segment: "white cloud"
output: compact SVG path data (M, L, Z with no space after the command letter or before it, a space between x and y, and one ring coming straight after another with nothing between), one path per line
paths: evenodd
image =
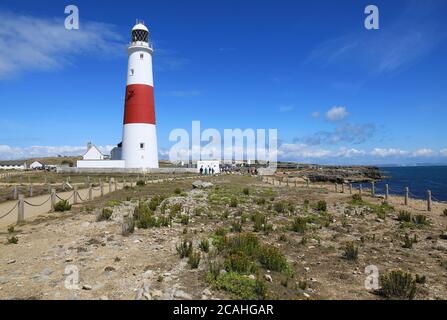
M441 157L442 156L443 156L447 157L447 148L445 149L440 150Z
M331 122L341 121L342 120L346 118L349 114L346 110L346 108L345 107L341 107L333 106L326 114L326 119Z
M434 154L433 150L425 148L421 149L420 149L413 152L412 155L414 157L426 157L430 156Z
M311 117L315 118L319 118L320 116L320 112L316 111L316 112L311 113Z
M125 42L119 34L115 32L113 27L109 24L90 22L81 19L80 30L66 30L64 26L64 15L59 18L41 18L0 11L0 79L5 79L30 70L48 71L58 69L73 64L76 56L82 54L100 54L103 59L123 53Z
M384 157L403 156L407 155L408 153L409 152L400 149L390 148L374 148L372 152L370 154L373 156Z

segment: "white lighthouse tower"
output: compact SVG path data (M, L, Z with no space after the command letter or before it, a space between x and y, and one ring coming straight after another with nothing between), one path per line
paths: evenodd
M127 83L125 99L124 123L122 145L122 160L125 160L125 168L158 168L158 151L157 144L153 81L152 60L153 49L150 43L148 30L144 23L139 21L132 29L132 41L128 48L128 66Z

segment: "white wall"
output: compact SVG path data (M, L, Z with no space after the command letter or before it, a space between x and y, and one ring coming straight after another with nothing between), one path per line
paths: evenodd
M80 168L125 168L125 161L121 160L80 160L78 161L77 162L77 167Z
M159 168L158 159L158 150L157 143L156 126L151 124L130 123L132 124L125 124L123 130L122 153L122 160L125 160L126 164L126 168ZM144 143L144 149L140 149L140 143Z

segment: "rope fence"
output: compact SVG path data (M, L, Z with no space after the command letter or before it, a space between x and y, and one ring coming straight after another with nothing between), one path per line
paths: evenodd
M49 198L42 203L37 205L35 204L33 204L25 200L24 203L30 206L35 207L39 207L44 205L49 201L51 200L51 195Z
M17 223L21 223L25 221L25 205L36 208L41 207L51 201L51 210L53 210L57 199L61 201L69 201L73 199L73 204L78 204L78 202L87 202L93 200L93 191L101 191L99 196L103 196L104 194L113 192L126 187L134 188L139 180L144 181L145 184L154 183L159 183L171 181L197 178L197 176L177 177L170 177L162 179L158 176L149 178L147 177L135 179L131 179L127 182L124 178L121 182L117 181L113 178L107 178L108 189L106 186L101 180L98 187L93 187L92 184L86 189L88 193L87 198L83 198L75 185L72 191L61 191L64 192L71 192L71 195L66 199L57 194L56 189L52 189L50 184L48 187L51 194L42 203L36 204L25 200L24 194L20 193L17 186L13 187L14 196L16 196L18 200L10 210L0 216L0 220L8 216L17 209ZM31 197L32 199L32 184L30 184L29 189ZM66 181L70 182L70 176ZM63 185L65 185L65 181Z
M0 215L0 219L2 219L9 215L10 214L18 207L19 203L20 202L16 202L16 203L11 210L10 210L5 214L1 216Z

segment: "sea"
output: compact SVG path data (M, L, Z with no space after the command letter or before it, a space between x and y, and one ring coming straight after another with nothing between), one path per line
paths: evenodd
M376 193L380 194L384 194L385 184L389 185L390 194L399 195L404 195L405 191L405 187L409 187L410 197L420 199L427 199L427 190L431 190L432 194L433 200L438 201L447 201L447 166L409 166L407 167L382 167L380 168L382 175L387 177L386 179L376 182ZM371 187L367 184L363 184L367 188Z

